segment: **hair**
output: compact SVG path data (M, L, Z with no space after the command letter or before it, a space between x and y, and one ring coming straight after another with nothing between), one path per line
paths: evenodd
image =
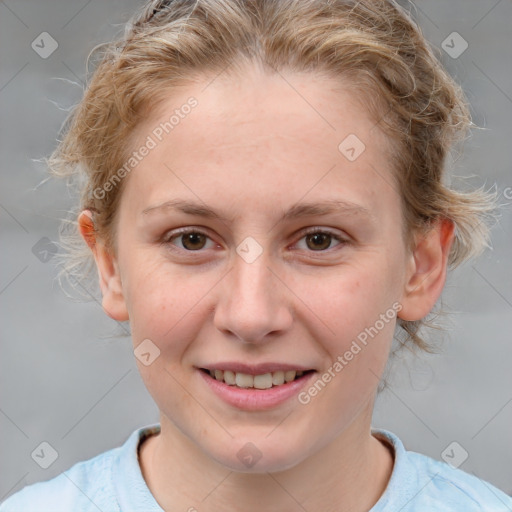
M467 192L455 191L446 185L445 169L447 156L455 143L464 139L471 124L469 112L462 90L445 71L416 24L403 8L389 0L159 0L146 3L127 25L123 36L98 48L93 54L97 63L83 97L66 122L62 139L48 161L51 173L68 179L79 189L80 208L93 211L96 236L115 252L115 219L125 180L114 179L133 149L130 145L136 127L177 86L191 84L194 78L224 72L243 72L243 63L256 63L269 74L285 71L322 75L350 86L390 141L395 183L401 195L405 238L412 244L412 234L427 230L439 219L448 219L455 224L455 239L448 259L452 268L483 250L488 241L488 219L494 208L495 195L481 189ZM90 277L94 262L90 252L78 233L77 222L73 220L61 238L68 254L63 274L79 283ZM398 319L407 341L425 350L431 350L419 333L425 320L409 322Z

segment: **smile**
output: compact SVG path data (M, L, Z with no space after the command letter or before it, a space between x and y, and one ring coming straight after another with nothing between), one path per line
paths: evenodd
M255 375L240 372L236 372L229 370L209 369L201 368L203 372L208 373L211 377L228 385L244 389L251 388L263 390L289 383L298 379L304 375L314 370L301 371L295 370L281 370Z

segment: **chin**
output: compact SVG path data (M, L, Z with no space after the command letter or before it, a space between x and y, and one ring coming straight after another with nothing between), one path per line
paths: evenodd
M222 465L232 471L240 473L260 474L284 471L293 467L300 463L306 456L302 453L304 446L300 444L296 447L289 444L286 446L282 443L277 447L275 441L271 442L262 435L259 439L243 441L231 442L226 446L224 451L220 452L218 444L213 451L207 450L212 458Z

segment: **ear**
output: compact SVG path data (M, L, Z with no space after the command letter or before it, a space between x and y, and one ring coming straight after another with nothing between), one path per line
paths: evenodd
M401 301L402 307L398 315L404 321L414 321L422 319L431 311L442 292L446 279L448 257L454 240L454 223L447 219L441 219L426 233L417 237L415 248L410 257L410 269L408 273L404 294Z
M119 321L125 321L129 319L128 313L123 295L119 268L115 259L111 252L97 239L92 214L90 210L85 210L80 213L78 220L79 232L93 253L98 271L100 288L102 293L102 306L107 315L113 319Z

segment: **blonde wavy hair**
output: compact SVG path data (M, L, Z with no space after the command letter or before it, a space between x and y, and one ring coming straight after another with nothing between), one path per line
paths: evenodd
M464 193L453 190L445 184L445 161L453 145L464 138L471 123L468 109L462 90L445 71L416 24L402 7L388 0L157 0L146 3L127 25L123 36L96 49L89 57L97 63L83 97L66 122L62 139L47 162L52 173L69 179L80 195L79 208L93 211L96 235L115 252L115 219L124 180L100 198L93 192L108 183L129 157L131 137L139 123L178 85L185 85L195 76L226 71L237 72L245 62L256 62L267 72L291 71L312 73L350 83L392 145L396 184L402 196L405 237L412 243L412 234L445 217L455 224L456 237L449 258L449 266L454 267L482 250L488 242L488 219L494 208L495 195L481 189ZM94 263L91 254L78 232L75 212L74 219L66 222L61 239L67 253L63 274L76 284L90 283ZM429 346L420 335L420 328L425 321L409 322L398 320L405 338L415 346L429 351Z

